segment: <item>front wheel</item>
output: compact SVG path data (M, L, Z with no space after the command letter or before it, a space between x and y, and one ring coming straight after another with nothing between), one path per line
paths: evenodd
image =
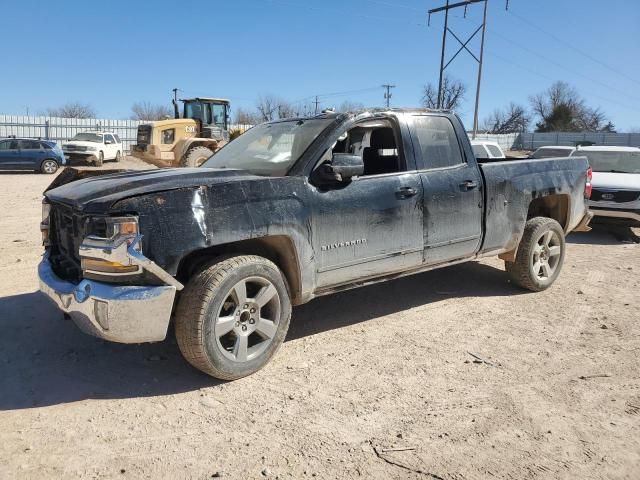
M176 338L183 356L196 368L214 377L225 380L234 380L252 374L265 366L284 341L288 329L291 313L291 305L285 279L277 266L267 259L257 256L235 256L214 264L194 276L185 287L177 307L175 319Z
M104 154L101 150L98 154L95 164L96 166L100 167L103 165L104 161Z
M517 285L525 289L538 292L549 288L555 281L559 275L563 264L565 253L565 241L563 229L558 222L550 218L542 217L535 217L526 223L524 233L519 246L515 262L505 262L506 269L512 281Z

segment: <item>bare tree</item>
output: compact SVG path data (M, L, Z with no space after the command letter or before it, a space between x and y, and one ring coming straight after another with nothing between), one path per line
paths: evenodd
M95 118L96 114L95 110L92 106L78 102L69 102L58 108L48 108L45 112L47 116L67 118L78 118L82 119L89 118Z
M131 118L134 120L162 120L168 117L171 118L173 115L172 109L166 105L156 105L146 101L134 103L131 108L132 112Z
M260 119L260 121L264 122L274 120L278 118L278 105L279 101L278 98L270 94L266 94L259 97L256 104L256 109Z
M526 131L531 118L523 106L511 102L505 109L497 109L485 120L483 129L490 133L497 134L516 133Z
M338 107L337 111L340 112L352 112L364 109L364 104L358 102L346 100Z
M551 131L569 131L573 132L584 131L607 131L614 126L608 122L606 116L600 109L587 106L586 102L574 87L563 81L556 81L548 89L541 93L530 97L531 106L534 112L539 118L536 130L540 132Z
M235 109L234 118L234 123L241 125L255 125L261 122L261 121L256 113L240 107L240 108Z
M447 75L443 76L442 93L442 108L445 109L455 110L459 108L463 100L464 100L467 88L461 81L454 79ZM438 104L438 86L430 83L424 87L423 93L422 104L427 108L437 108Z

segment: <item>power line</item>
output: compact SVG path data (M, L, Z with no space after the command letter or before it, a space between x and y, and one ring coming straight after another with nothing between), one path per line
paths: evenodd
M540 77L553 82L558 79L543 74L538 71L525 66L508 59L492 51L488 51L489 55L502 61L505 63L518 68L529 73ZM635 111L636 113L637 109L628 105L612 99L607 98L589 91L585 91L581 89L584 94L593 97L598 98L608 103L615 104L624 108L630 111Z
M508 13L520 20L520 21L541 32L558 42L566 46L594 62L629 80L640 85L640 81L636 80L625 73L611 66L599 59L568 42L552 33L508 9Z
M510 38L492 30L492 33L509 43L556 66L557 67L566 71L574 75L579 76L591 82L598 84L608 90L615 91L620 94L635 101L640 102L640 99L632 96L625 92L604 82L600 81L589 76L575 71L556 61L530 48L515 41Z

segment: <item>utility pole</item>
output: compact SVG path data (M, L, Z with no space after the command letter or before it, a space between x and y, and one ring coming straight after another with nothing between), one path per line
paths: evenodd
M178 93L179 89L178 88L174 88L172 89L174 96L173 101L172 101L174 109L174 116L176 119L179 118L178 99Z
M315 115L319 114L318 113L318 111L320 100L319 102L319 98L316 94L314 103L315 107Z
M396 88L396 86L395 85L387 84L382 85L382 86L385 90L384 98L386 102L386 108L390 108L390 100L392 96L391 89Z
M445 17L439 79L438 98L437 106L442 109L444 100L443 83L443 77L446 69L460 53L464 50L472 56L478 64L478 72L474 115L473 138L477 136L480 95L483 65L484 47L487 18L488 0L464 0L452 4L447 0L446 5L428 11L428 23L430 26L431 14L445 11ZM474 4L484 2L483 22L464 42L448 27L448 16L449 10L464 7L464 16L466 19L467 7ZM445 65L446 49L446 41L449 33L461 46ZM481 42L479 58L467 47L471 41L481 30ZM510 1L506 0L507 9Z

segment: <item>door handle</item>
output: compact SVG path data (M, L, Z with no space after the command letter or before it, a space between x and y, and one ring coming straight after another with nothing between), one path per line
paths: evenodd
M478 184L474 181L469 180L462 182L460 185L461 188L466 191L474 189L478 187Z
M410 198L418 194L418 190L412 187L401 187L396 193L397 196L402 199L409 198Z

